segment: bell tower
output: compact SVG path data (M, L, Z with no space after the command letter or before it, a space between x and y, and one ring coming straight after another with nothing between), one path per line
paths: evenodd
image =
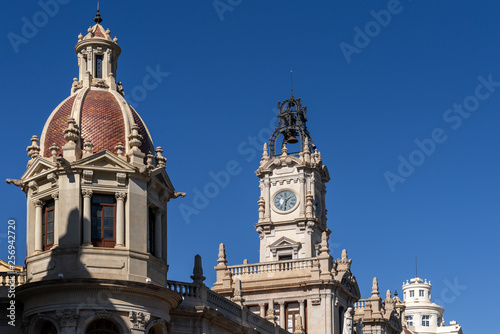
M292 96L288 99L278 103L279 115L279 121L269 141L269 146L264 144L262 159L256 173L260 179L259 220L255 226L260 238L260 262L269 262L314 257L318 256L323 232L330 233L326 225L326 213L325 204L326 184L330 179L328 169L322 162L321 155L316 148L306 125L307 107L302 106L300 99Z

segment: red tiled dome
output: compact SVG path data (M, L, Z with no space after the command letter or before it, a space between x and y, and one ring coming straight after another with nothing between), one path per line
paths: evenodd
M66 142L63 132L68 126L67 121L69 117L75 118L80 134L79 146L83 149L83 143L89 139L94 145L92 151L96 153L103 150L107 150L115 153L115 147L119 142L126 146L131 127L134 123L138 125L140 134L143 138L140 149L143 153L154 152L154 147L151 138L143 121L137 113L120 95L102 90L83 90L64 100L52 113L45 125L41 139L41 151L43 156L47 157L51 156L49 148L54 142L60 149Z

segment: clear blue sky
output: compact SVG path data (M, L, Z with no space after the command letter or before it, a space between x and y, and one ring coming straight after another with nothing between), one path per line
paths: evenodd
M251 150L251 136L261 148L263 133L267 139L276 102L290 96L289 70L294 70L294 93L308 108L309 129L332 176L327 193L328 224L331 230L331 254L337 258L345 247L353 260L352 271L357 277L364 298L369 296L373 276L378 276L381 290L400 288L403 281L415 276L415 255L419 257L419 276L433 281L433 295L445 308L445 320L457 320L468 334L490 332L491 317L499 296L493 283L500 274L498 265L500 205L499 148L500 140L500 2L496 1L353 1L235 1L223 8L220 0L218 13L212 1L159 1L148 5L134 1L101 1L102 24L118 37L122 49L117 76L148 126L155 144L163 146L167 159L167 170L177 190L188 192L188 197L169 202L169 279L189 281L195 253L202 256L208 285L213 284L219 243L225 242L230 265L258 261L259 238L253 226L257 221L258 179L254 173L259 164L260 150ZM1 20L2 98L3 121L0 126L3 146L2 178L20 178L28 160L25 149L32 135L41 133L45 120L60 101L69 95L73 77L77 77L77 61L74 49L78 36L92 24L96 5L91 1L60 1L69 3L49 8L50 17L36 1L10 1L2 4ZM22 264L25 254L25 196L19 189L2 182L0 258L6 258L7 219L15 218L18 228L18 264ZM201 208L187 219L181 214L181 204L195 208L195 194L212 181L210 174L225 170L229 161L237 161L239 173ZM169 73L146 97L138 95L148 67ZM36 23L34 31L24 26ZM406 160L419 166L408 167Z

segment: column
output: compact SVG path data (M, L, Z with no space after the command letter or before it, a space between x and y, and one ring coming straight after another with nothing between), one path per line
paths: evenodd
M279 304L280 304L280 308L279 323L280 327L284 328L285 330L286 326L286 316L285 307L285 303L284 301L280 301Z
M42 250L42 219L44 202L40 200L34 200L33 202L35 206L35 237L34 248L35 252L41 252Z
M266 314L265 309L266 304L265 303L261 303L259 304L260 310L260 317L265 318Z
M306 324L305 311L305 300L301 299L303 300L299 300L299 310L300 316L302 319L302 324L305 328Z
M267 175L265 176L264 185L265 205L265 219L266 221L270 221L271 213L271 207L270 188L270 184L269 175Z
M54 200L54 246L57 246L59 242L59 193L55 193L51 195Z
M162 210L158 208L155 212L155 226L154 230L155 232L154 236L155 240L155 248L154 253L157 258L162 259L162 218L163 210Z
M88 189L82 189L82 194L84 199L83 202L83 246L87 246L92 247L91 238L91 206L92 208L91 199L93 191Z
M124 247L124 241L125 221L125 212L124 201L126 197L126 192L116 192L115 195L117 201L116 212L116 243L115 247Z
M300 186L299 193L299 202L300 200L299 206L299 210L300 216L303 216L305 212L305 183L304 170L302 170L300 171L299 182L299 188Z
M330 291L327 291L325 301L326 305L325 320L325 333L331 334L333 333L332 322L332 295Z

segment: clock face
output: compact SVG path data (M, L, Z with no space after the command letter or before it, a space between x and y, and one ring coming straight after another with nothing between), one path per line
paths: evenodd
M288 211L295 207L297 200L296 196L293 192L286 190L278 193L274 198L274 205L278 210L283 211Z

